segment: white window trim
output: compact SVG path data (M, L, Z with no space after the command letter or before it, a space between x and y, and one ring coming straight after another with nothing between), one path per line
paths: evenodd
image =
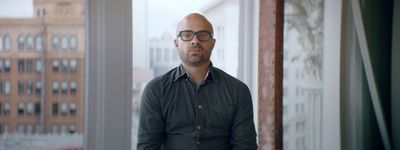
M340 62L340 55L341 44L342 4L342 0L325 0L324 3L324 22L323 27L324 25L324 37L323 41L324 45L323 66L323 70L324 88L322 106L322 113L320 117L322 118L321 135L321 147L316 149L333 150L340 149L341 142L340 141L340 128L341 124L340 115Z
M131 149L131 138L132 104L131 100L132 66L132 0L115 0L111 1L105 0L86 0L85 2L87 19L85 25L85 42L86 69L85 72L85 118L84 149L92 150L125 149L123 150Z

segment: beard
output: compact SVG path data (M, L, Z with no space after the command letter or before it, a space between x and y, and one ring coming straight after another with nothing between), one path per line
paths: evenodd
M208 62L210 59L211 51L209 54L201 45L195 44L197 45L193 45L186 50L179 50L179 55L183 63L184 63L190 66L199 66Z

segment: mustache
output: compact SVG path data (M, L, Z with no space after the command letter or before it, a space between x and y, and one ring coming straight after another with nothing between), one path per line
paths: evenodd
M204 48L200 45L198 44L194 44L190 46L190 49L202 49Z

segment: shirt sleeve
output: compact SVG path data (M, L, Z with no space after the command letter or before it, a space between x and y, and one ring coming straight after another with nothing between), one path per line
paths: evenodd
M231 141L233 148L233 150L257 150L256 135L253 118L253 107L250 92L246 85L243 84L242 88L239 91L240 93L237 106L237 112L236 112L231 131L232 131L232 137Z
M160 150L161 148L164 133L164 129L165 123L162 116L160 102L161 94L160 88L154 80L148 83L144 90L141 101L139 115L139 124L138 133L137 150Z

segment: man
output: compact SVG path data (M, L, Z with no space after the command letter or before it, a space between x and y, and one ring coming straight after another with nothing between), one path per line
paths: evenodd
M254 129L252 102L250 93L248 87L242 82L219 69L214 68L210 60L210 56L216 41L213 37L213 29L211 24L204 16L194 13L187 16L177 24L177 38L173 41L182 61L181 65L161 76L156 78L149 82L144 91L141 103L140 110L138 138L138 143L137 148L140 150L157 150L161 149L170 150L192 150L196 149L205 150L237 150L248 149L253 150L257 149L255 127Z

